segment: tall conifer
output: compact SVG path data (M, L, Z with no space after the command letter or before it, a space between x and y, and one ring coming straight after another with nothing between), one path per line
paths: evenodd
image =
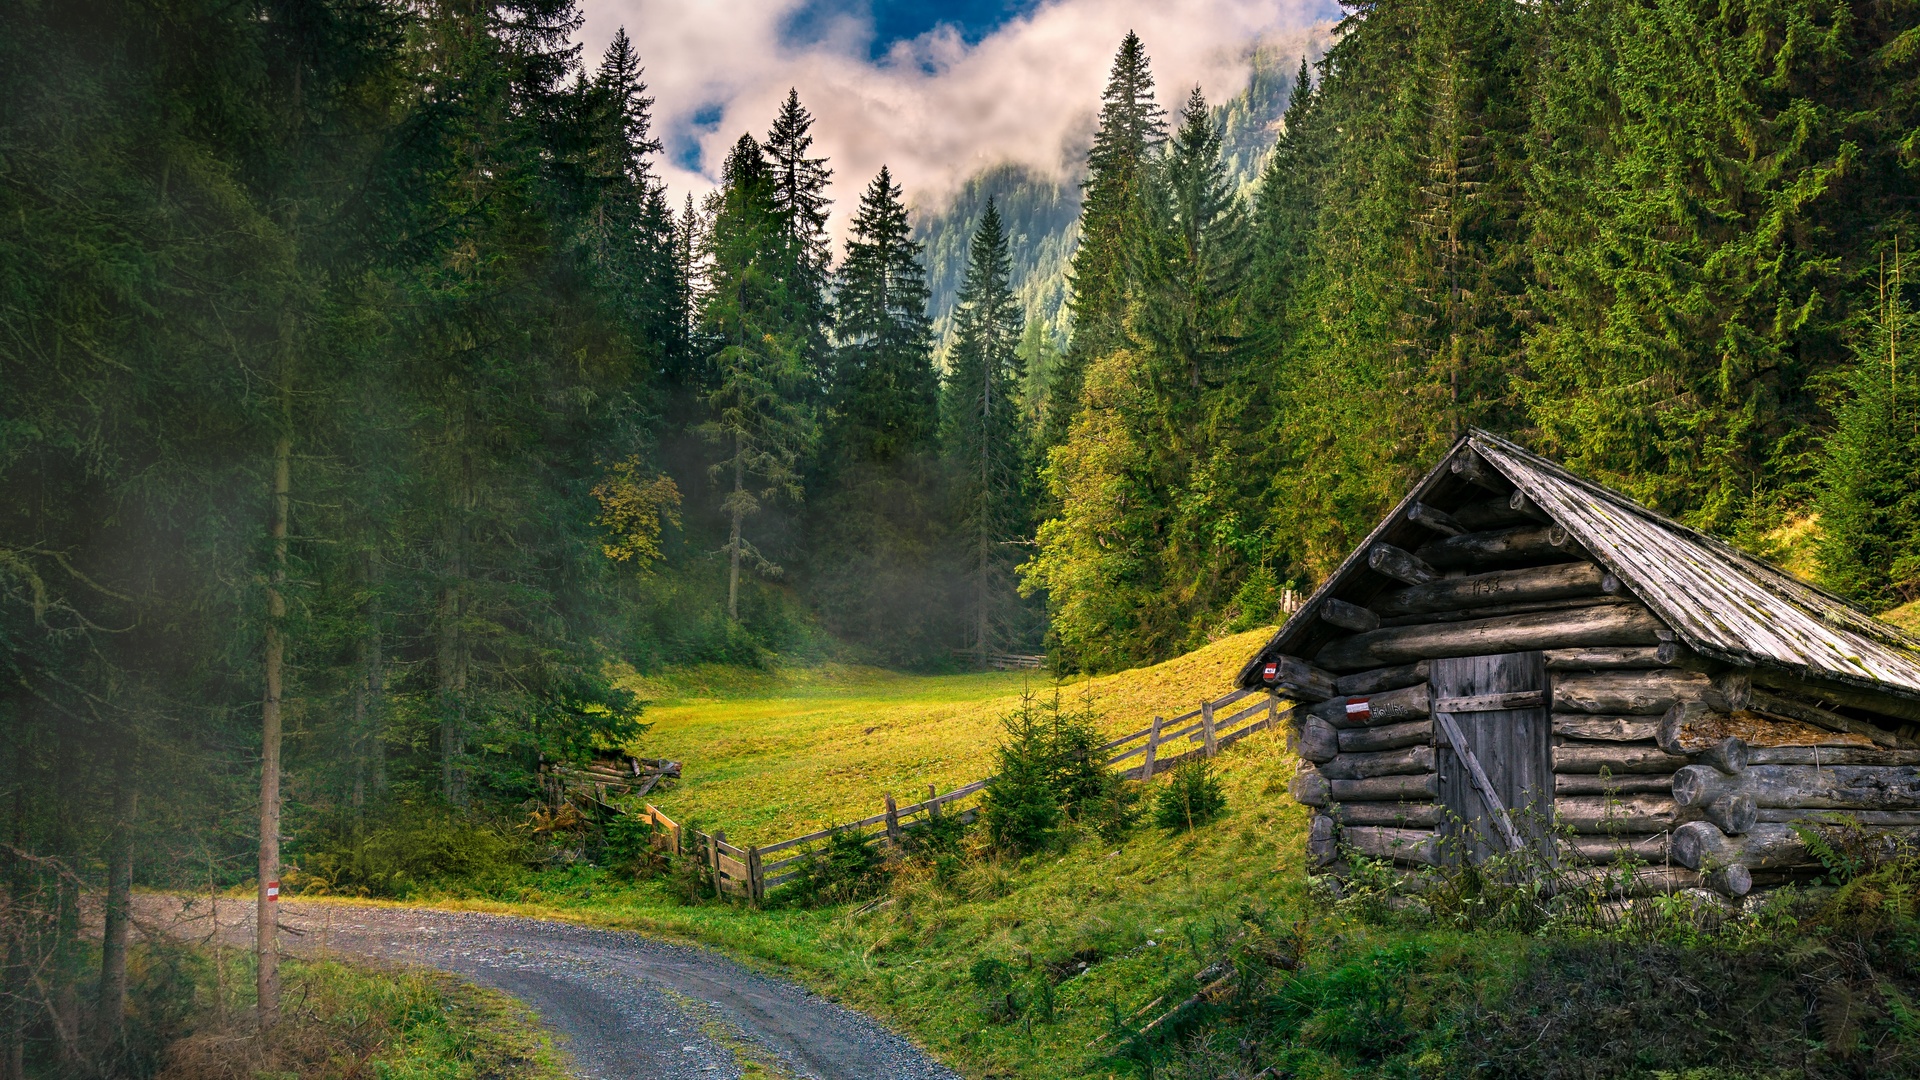
M1143 42L1130 30L1118 50L1103 96L1099 125L1089 156L1082 211L1080 241L1072 262L1071 338L1047 390L1042 445L1050 446L1064 440L1090 360L1122 345L1130 280L1129 256L1141 218L1145 171L1150 156L1166 139L1165 112L1154 97L1154 82Z
M1023 334L1021 313L1012 291L1008 242L996 204L990 199L970 245L967 269L954 317L955 331L943 410L943 432L951 475L953 512L965 583L966 645L983 668L992 652L1004 650L1011 639L1023 638L1028 627L1014 589L1013 568L1030 525L1025 489L1029 460L1020 414L1023 373L1019 349Z

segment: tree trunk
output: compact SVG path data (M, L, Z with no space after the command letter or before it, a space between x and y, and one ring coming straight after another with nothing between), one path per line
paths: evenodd
M13 734L15 745L13 784L11 840L13 851L5 858L11 910L0 929L5 935L4 1001L0 1001L0 1076L7 1080L25 1080L25 1006L28 978L26 959L26 909L29 887L29 868L20 854L26 847L27 786L29 762L25 712L16 712L19 723Z
M277 887L280 868L279 842L284 644L282 623L287 612L284 593L287 577L291 439L283 435L276 443L270 533L272 543L265 648L265 678L256 913L257 988L259 1021L263 1029L277 1020L279 996L277 909L269 899L269 885Z
M133 822L137 807L137 790L127 775L131 770L121 769L115 791L109 844L100 974L97 1007L97 1040L99 1053L109 1061L120 1057L127 993L127 963L131 925L131 883L134 848Z

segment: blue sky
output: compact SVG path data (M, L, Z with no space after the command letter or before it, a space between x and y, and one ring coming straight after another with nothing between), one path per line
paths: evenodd
M790 15L783 29L790 42L800 46L817 40L824 24L836 17L861 16L871 19L874 35L868 54L876 59L884 55L896 42L912 40L942 25L954 27L968 43L976 43L1015 17L1036 7L1036 0L837 0L812 0Z

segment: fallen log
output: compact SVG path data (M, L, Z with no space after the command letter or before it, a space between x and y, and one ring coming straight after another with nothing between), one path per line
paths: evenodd
M1518 615L1510 617L1386 628L1333 641L1320 650L1316 662L1333 671L1353 671L1433 658L1485 655L1524 650L1600 645L1656 645L1664 625L1645 608L1635 604L1610 604L1571 610Z
M1762 810L1775 808L1902 811L1920 807L1920 766L1858 766L1752 765L1735 777L1706 765L1691 765L1676 771L1673 784L1675 800L1687 805L1703 804L1723 794L1738 791L1751 795Z
M1556 600L1618 593L1619 582L1593 563L1566 563L1531 568L1497 571L1456 578L1444 578L1386 594L1369 605L1379 616L1399 616L1488 606Z
M1713 691L1712 679L1700 673L1670 669L1564 674L1553 680L1553 700L1555 711L1660 717L1679 702L1700 700Z
M1555 775L1555 796L1578 795L1624 795L1654 793L1667 794L1671 791L1672 777L1670 773L1611 775L1604 772L1597 774L1579 774L1559 773Z
M1433 725L1431 719L1379 726L1351 729L1337 732L1338 749L1342 752L1371 752L1396 749L1409 746L1431 745L1433 740Z
M1555 712L1551 717L1553 733L1561 737L1595 741L1618 742L1648 742L1654 739L1659 723L1643 717L1625 716L1608 716Z
M1516 527L1468 534L1429 541L1417 548L1414 554L1430 565L1442 569L1453 569L1484 565L1506 565L1563 561L1580 557L1577 547L1568 541L1563 532L1555 532L1550 526L1524 525Z
M1553 747L1553 768L1556 773L1600 773L1603 769L1615 774L1630 773L1671 773L1688 764L1688 758L1668 754L1653 745L1592 743L1561 743Z
M1377 777L1408 775L1430 772L1434 769L1434 747L1420 745L1394 750L1369 753L1342 753L1319 766L1321 774L1331 780L1359 780Z
M1660 660L1660 646L1629 646L1625 647L1599 647L1549 650L1545 652L1546 667L1549 672L1571 672L1650 669L1670 666Z
M1307 761L1323 763L1332 759L1341 752L1336 729L1320 717L1308 716L1296 737L1296 752Z
M1441 861L1439 838L1434 831L1380 827L1347 827L1342 829L1342 838L1344 845L1365 856L1424 865L1439 865Z
M1374 669L1340 677L1334 680L1332 696L1366 696L1426 683L1428 679L1430 664L1423 660L1418 662Z
M1445 819L1445 808L1435 803L1356 802L1336 804L1329 807L1327 813L1343 825L1378 826L1389 826L1405 828L1434 828Z
M1338 729L1389 724L1426 717L1430 711L1430 695L1425 683L1373 695L1336 697L1317 704L1308 710L1310 714L1327 721Z
M1413 554L1390 544L1376 543L1368 551L1367 558L1368 566L1376 572L1409 585L1419 585L1436 580L1440 575L1434 568Z

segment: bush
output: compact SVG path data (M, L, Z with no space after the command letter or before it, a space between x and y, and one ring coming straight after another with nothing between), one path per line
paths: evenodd
M1219 781L1212 771L1210 761L1200 758L1182 764L1173 771L1169 784L1158 792L1155 803L1155 822L1159 827L1175 831L1191 830L1209 822L1221 814L1226 808L1226 800Z
M399 803L357 827L350 819L336 819L301 841L293 856L299 873L288 875L291 884L307 894L407 899L430 893L506 897L527 881L534 853L527 837L502 824L433 803Z
M805 903L832 904L862 899L880 891L886 884L886 860L875 838L862 835L852 830L840 830L830 835L814 857L803 862L791 886L793 898Z

